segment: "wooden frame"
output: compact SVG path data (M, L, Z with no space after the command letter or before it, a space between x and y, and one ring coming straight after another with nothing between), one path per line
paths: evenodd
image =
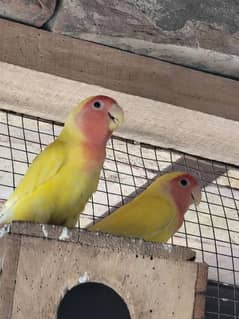
M109 89L156 100L215 115L239 121L238 103L239 93L239 85L238 81L212 75L164 62L155 59L137 55L100 45L52 33L9 21L0 19L0 61L6 62L78 81L102 86Z
M238 165L239 151L239 122L230 120L215 116L164 103L103 88L99 86L87 84L52 75L47 73L39 72L25 68L6 63L0 62L0 108L59 122L64 122L73 105L85 98L92 95L103 94L111 96L117 100L123 108L125 112L125 124L114 134L121 137L130 139L135 141L178 150L191 154L232 164Z
M195 289L195 299L194 306L193 319L200 319L204 318L205 312L205 296L207 288L208 267L206 264L198 264L198 271L196 284Z
M5 20L0 19L0 108L62 122L73 105L87 96L95 94L104 94L112 96L122 105L126 113L124 126L114 134L119 136L154 145L174 149L199 156L238 165L239 151L239 115L237 103L239 95L239 82L221 77L215 76L145 57L132 54L100 45L59 35ZM160 101L173 103L166 104Z

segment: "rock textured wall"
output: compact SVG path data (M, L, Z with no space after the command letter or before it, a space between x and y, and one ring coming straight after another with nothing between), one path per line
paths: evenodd
M46 27L52 31L78 38L96 42L137 53L211 72L239 78L239 2L235 0L152 0L114 0L110 1L104 0L89 1L85 0L59 0L55 14Z
M52 31L59 32L76 37L84 38L101 42L101 37L107 36L113 38L111 44L117 45L117 38L125 38L125 44L127 43L127 39L134 39L157 43L171 44L198 48L199 47L212 50L216 50L225 53L239 55L239 2L236 0L228 0L224 1L218 0L150 0L146 1L142 0L115 0L111 1L105 0L87 1L89 0L60 0L57 11L53 19L47 24ZM146 54L151 50L150 45L141 52ZM128 49L131 49L130 41L128 40Z
M39 27L43 26L53 14L55 10L57 0L0 0L0 17L6 18L35 26Z

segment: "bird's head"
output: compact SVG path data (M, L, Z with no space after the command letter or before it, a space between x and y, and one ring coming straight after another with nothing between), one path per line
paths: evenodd
M192 175L188 173L182 172L173 172L175 173L170 173L172 174L172 178L170 182L169 183L169 191L172 196L174 199L176 205L182 215L184 215L187 210L191 204L199 205L199 204L201 200L201 188L197 179Z
M124 114L122 109L114 99L107 96L99 95L97 96L89 97L77 105L69 115L65 123L65 129L71 132L74 137L95 144L99 144L106 143L109 138L116 129L123 123L124 119Z
M183 217L187 210L191 204L199 205L201 198L201 188L197 179L197 178L190 174L185 172L172 172L158 177L155 184L154 188L160 196L162 194L167 197L174 202L181 217ZM157 182L159 186L157 188Z

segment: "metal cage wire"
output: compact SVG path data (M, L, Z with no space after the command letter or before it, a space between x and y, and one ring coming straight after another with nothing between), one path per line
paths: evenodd
M239 168L231 165L201 158L180 152L138 143L124 139L112 137L107 146L107 154L97 191L86 206L85 212L81 214L78 226L84 227L118 207L144 189L149 182L159 174L175 170L181 170L191 172L199 178L203 187L201 204L197 208L191 206L186 215L184 223L178 232L170 239L170 243L182 245L192 248L197 251L197 261L205 261L209 266L209 278L206 302L206 319L232 319L239 318L239 216L238 210L239 204ZM0 109L0 201L6 200L16 186L34 158L42 149L56 138L62 128L62 124Z

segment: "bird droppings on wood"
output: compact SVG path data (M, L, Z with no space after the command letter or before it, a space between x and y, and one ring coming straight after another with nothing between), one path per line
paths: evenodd
M66 241L69 242L78 243L81 245L93 246L99 248L103 248L121 252L124 251L131 251L134 255L151 257L150 256L158 257L160 256L166 258L177 260L188 260L195 256L195 251L181 246L169 245L147 242L141 239L114 236L107 234L108 235L101 233L97 234L81 229L73 228L75 229L68 229L69 237ZM10 229L11 234L45 238L42 229L42 225L26 222L12 222ZM51 225L47 225L48 235L48 239L54 239L59 240L59 236L62 234L64 227ZM167 247L171 247L171 250Z
M86 272L84 272L83 275L82 274L79 278L79 283L82 284L88 282L90 279L89 274Z
M170 253L171 253L173 248L172 245L167 244L163 244L164 249L168 251Z
M42 231L44 235L45 238L48 238L48 232L46 228L46 225L42 225Z
M70 238L69 231L67 227L64 227L59 237L59 240L64 241L69 239Z
M3 225L0 229L0 238L4 237L4 236L10 232L10 224L5 224L7 225Z

